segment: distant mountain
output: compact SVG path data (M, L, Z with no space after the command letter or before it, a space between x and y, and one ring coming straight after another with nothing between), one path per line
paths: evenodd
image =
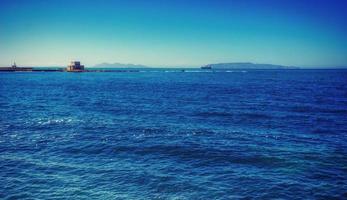
M247 62L243 62L245 63L224 63L210 64L200 67L203 69L298 69L298 67L288 66L277 65L269 64L258 64Z
M100 63L102 64L98 64L92 67L99 68L148 68L148 66L143 65L131 64L115 63Z

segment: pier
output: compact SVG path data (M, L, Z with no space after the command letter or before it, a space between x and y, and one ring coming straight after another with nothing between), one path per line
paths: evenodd
M11 67L0 67L0 72L119 72L140 72L140 70L132 69L96 69L98 68L92 69L85 69L84 65L81 65L80 61L73 61L65 68L56 68L52 69L48 68L32 67L18 67L15 62Z
M34 69L31 67L17 67L16 63L14 61L14 64L10 67L0 67L0 72L14 72L19 71L24 72L31 71Z

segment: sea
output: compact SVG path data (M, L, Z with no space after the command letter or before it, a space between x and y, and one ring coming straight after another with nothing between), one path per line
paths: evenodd
M322 70L308 69L276 70L231 70L217 71L193 69L154 69L132 72L92 72L78 73L56 72L0 72L0 199L168 199L172 200L239 199L347 199L347 70Z

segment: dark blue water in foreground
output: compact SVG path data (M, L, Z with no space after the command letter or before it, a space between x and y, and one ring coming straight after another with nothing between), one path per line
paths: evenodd
M269 70L265 71L244 71L205 73L183 72L93 73L0 73L0 199L254 199L347 199L347 70Z

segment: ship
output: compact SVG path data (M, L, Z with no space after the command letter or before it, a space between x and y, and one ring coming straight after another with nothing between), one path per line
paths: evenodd
M211 69L213 68L209 65L205 65L207 66L202 66L201 69Z

